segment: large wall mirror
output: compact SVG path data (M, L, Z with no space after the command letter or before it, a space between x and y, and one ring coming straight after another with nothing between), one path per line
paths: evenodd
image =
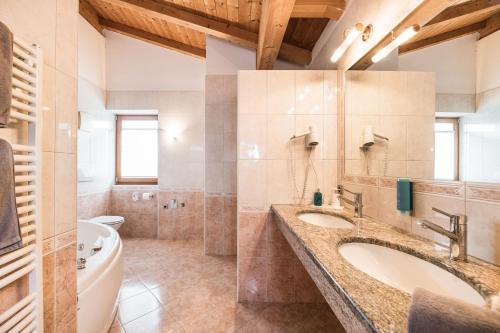
M500 183L500 60L500 30L488 36L480 39L478 34L471 34L422 48L400 48L378 63L363 71L347 71L345 78L345 152L345 174L354 176L409 177L414 179Z

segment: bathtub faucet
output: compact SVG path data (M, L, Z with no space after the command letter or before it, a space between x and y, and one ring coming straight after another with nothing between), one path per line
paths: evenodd
M77 269L82 269L86 268L86 259L84 258L78 258L77 261Z

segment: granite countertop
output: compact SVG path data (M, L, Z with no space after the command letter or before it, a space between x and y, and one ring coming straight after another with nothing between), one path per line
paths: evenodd
M368 326L375 332L407 332L407 315L411 300L411 295L381 282L354 267L343 258L337 249L341 244L351 242L363 242L382 245L409 253L435 264L454 274L470 284L486 299L500 291L500 268L496 266L470 258L468 262L453 261L448 258L449 252L447 248L437 247L434 242L426 240L417 236L408 234L390 225L367 218L353 218L352 212L344 210L340 212L329 209L297 205L272 205L273 212L277 215L279 223L288 229L316 264L331 285L344 299L348 306L352 308L358 317L366 321ZM344 217L356 226L352 229L336 229L320 227L303 222L295 216L304 212L319 212Z

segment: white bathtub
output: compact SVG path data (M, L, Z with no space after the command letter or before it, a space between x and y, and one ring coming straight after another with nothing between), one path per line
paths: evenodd
M77 270L77 282L78 310L77 319L78 333L106 333L111 325L117 308L118 296L123 274L122 242L117 232L112 228L102 224L79 221L77 228L77 258L86 258L86 268ZM97 245L102 245L102 249L91 256L91 249Z

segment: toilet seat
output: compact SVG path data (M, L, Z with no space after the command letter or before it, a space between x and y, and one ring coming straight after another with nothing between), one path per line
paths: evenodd
M111 225L120 224L124 222L124 218L121 216L100 216L90 219L91 222L100 223L108 225Z

